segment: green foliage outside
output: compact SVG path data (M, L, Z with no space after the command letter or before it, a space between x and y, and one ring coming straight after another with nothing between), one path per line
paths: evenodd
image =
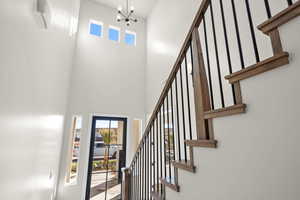
M96 160L98 161L93 161L93 171L102 170L106 170L108 166L108 169L112 171L116 171L117 164L117 160Z

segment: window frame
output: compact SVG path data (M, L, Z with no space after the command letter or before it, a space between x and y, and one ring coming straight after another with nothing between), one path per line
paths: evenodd
M108 40L120 43L121 39L121 28L111 25L109 25L108 29L107 33L108 31ZM110 37L110 29L112 29L118 31L118 40L117 41L115 40L111 40Z
M136 32L131 31L127 30L125 30L124 39L125 44L129 46L136 46L137 44L137 36ZM133 45L126 43L126 34L129 34L134 35L134 44Z
M69 138L69 144L67 158L67 165L65 177L65 184L68 185L77 185L78 181L79 169L80 157L81 141L83 121L83 117L80 115L73 115L72 117L71 126L69 132L70 133ZM75 178L72 179L71 176L72 171L71 168L73 161L73 152L75 148L76 138L76 127L78 122L81 122L81 128L79 134L78 149L77 147L78 152L77 159L76 173ZM81 118L81 120L77 120L80 118Z
M98 37L103 38L104 30L104 26L103 22L92 19L90 19L89 22L89 30L88 28L89 32L89 35L96 37ZM101 26L100 36L98 35L91 34L91 25L94 24Z

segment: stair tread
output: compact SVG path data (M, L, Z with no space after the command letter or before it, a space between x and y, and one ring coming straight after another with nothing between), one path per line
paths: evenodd
M263 33L268 34L273 30L300 15L300 1L297 2L275 15L258 26L257 28L263 32Z
M154 191L152 192L151 193L151 197L156 200L163 200L164 199L162 194L159 193L161 192Z
M186 144L189 146L198 147L215 148L217 147L217 140L186 140Z
M243 80L262 73L265 72L266 72L275 68L283 66L289 63L289 53L287 52L281 52L271 57L257 63L251 66L245 68L239 71L233 73L229 75L225 76L225 79L229 80L230 83L234 83L238 81Z
M162 184L177 192L179 192L179 185L171 182L170 180L163 178L160 179Z
M193 163L189 160L186 161L182 160L181 161L177 160L176 161L172 161L173 166L177 168L178 168L191 172L195 173L196 169L196 168Z
M230 106L225 108L217 109L205 112L204 113L204 117L205 119L209 119L214 118L227 116L232 115L244 113L246 112L246 104L238 104L236 105Z

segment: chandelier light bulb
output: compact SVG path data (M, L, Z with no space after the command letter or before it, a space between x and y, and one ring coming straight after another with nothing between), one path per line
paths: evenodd
M117 16L117 20L118 22L121 21L121 15L118 14Z
M130 12L132 12L133 14L134 10L134 6L131 6L130 8Z
M118 11L119 13L122 12L122 7L120 6L118 6Z

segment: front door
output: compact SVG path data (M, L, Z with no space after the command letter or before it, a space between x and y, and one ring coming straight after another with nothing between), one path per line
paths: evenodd
M127 120L126 118L108 117L100 117L96 116L98 117L93 117L90 147L89 162L87 183L86 194L86 200L117 200L121 199L121 169L125 167L126 155L126 138Z

